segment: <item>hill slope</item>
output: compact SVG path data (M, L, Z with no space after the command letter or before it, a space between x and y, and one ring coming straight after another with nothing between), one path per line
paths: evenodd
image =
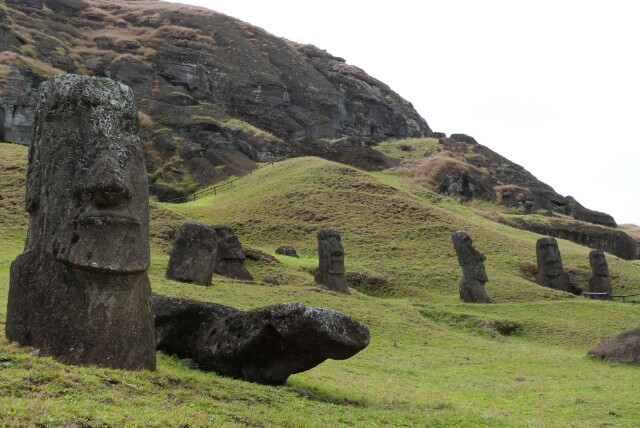
M299 158L265 167L220 193L182 205L152 204L152 264L150 278L154 292L196 298L246 309L290 300L340 310L369 325L372 333L371 345L352 359L339 362L329 361L310 371L292 376L284 387L266 387L187 369L178 360L159 354L158 371L140 373L62 365L4 340L4 324L0 324L0 422L8 425L83 426L202 426L216 424L222 426L539 426L558 425L601 426L632 426L640 417L637 394L638 368L594 362L585 356L586 351L607 336L639 324L640 312L635 305L579 299L536 286L521 269L534 261L536 235L496 224L481 215L492 206L475 203L460 205L387 173L368 173L316 158ZM210 288L168 281L164 276L173 229L186 217L234 226L242 243L261 258L246 264L256 279L279 274L282 286L236 281L216 276ZM22 206L26 148L0 143L0 201L5 209L0 211L0 318L5 316L9 262L21 251L27 218ZM348 272L358 271L385 278L385 287L359 286L351 296L338 295L314 284L309 270L316 266L315 230L330 225L342 231ZM456 287L460 276L448 235L458 228L469 231L477 248L487 255L488 291L497 304L469 305L458 301ZM608 255L615 290L640 291L640 270L630 262ZM560 247L566 264L582 272L588 270L588 249L560 239ZM273 255L276 246L292 244L302 256L299 260ZM505 325L521 325L513 335L504 338L498 331Z

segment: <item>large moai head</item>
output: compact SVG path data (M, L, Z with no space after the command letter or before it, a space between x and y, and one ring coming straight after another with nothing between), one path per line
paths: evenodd
M475 249L471 238L465 231L458 231L452 234L452 240L457 256L459 264L462 268L464 277L468 278L472 278L484 284L488 281L488 278L485 269L484 262L487 258L483 254Z
M319 269L324 272L331 274L345 274L344 255L344 250L341 241L340 233L333 229L321 229L317 235L318 243Z
M564 271L559 248L556 239L551 237L537 239L536 246L536 254L539 271L536 277L536 282L541 285L561 291L570 292L576 294L580 294L583 290L572 283L568 274Z
M205 224L194 222L186 222L179 229L177 235L171 254L166 273L168 278L183 282L207 286L211 284L218 248L216 230L212 227Z
M122 273L145 272L149 265L148 214L147 177L142 143L138 135L137 113L131 89L120 83L107 79L70 75L58 75L41 84L32 143L29 151L26 208L30 215L30 226L25 249L41 250L72 266L92 271Z
M612 286L612 280L610 276L608 265L605 257L605 253L602 250L596 249L590 252L589 256L589 260L592 271L592 275L589 281L589 292L594 293L608 293L605 295L591 295L591 299L597 299L608 300L612 298L613 291Z
M589 256L589 260L593 276L610 276L609 271L608 264L605 255L604 251L596 249L590 252Z
M537 263L541 273L546 276L555 276L560 275L564 272L559 248L556 239L551 237L537 239L536 248Z
M233 229L227 226L220 225L213 227L217 234L217 253L214 271L221 275L237 279L248 280L253 280L253 278L244 265L246 257L242 246Z
M463 272L463 277L459 287L460 298L465 302L474 303L489 303L490 300L485 290L485 284L488 280L484 264L486 257L480 252L474 248L472 240L466 232L462 231L457 231L452 234L452 240L458 260Z
M339 232L333 229L322 229L317 233L318 247L319 267L315 278L316 282L323 284L335 291L349 293L345 275L344 252Z
M138 120L132 92L127 86L109 79L72 75L58 75L41 84L30 150L27 180L26 208L31 218L24 252L12 263L7 311L6 335L9 340L33 347L64 362L128 369L155 369L154 331L150 287L146 271L150 263L147 179L142 143L138 135Z

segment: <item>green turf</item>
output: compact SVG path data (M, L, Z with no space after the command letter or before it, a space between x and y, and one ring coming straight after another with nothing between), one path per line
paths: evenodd
M491 204L461 203L433 194L388 173L364 173L353 168L315 158L299 158L267 166L218 193L180 205L153 203L151 207L152 264L149 274L154 292L221 303L247 309L290 300L339 310L369 325L372 337L370 346L348 361L328 361L307 372L293 375L283 387L262 386L185 368L176 358L159 354L157 372L136 372L67 366L6 341L0 324L0 426L263 426L268 427L405 426L636 426L640 418L640 368L589 360L585 353L606 337L639 324L640 308L631 304L592 301L543 288L533 282L529 272L535 261L535 235L490 221ZM263 255L260 261L246 261L257 282L242 282L215 276L212 288L183 284L163 278L176 226L188 219L232 226L245 247ZM28 218L23 208L26 148L0 143L0 320L5 320L10 261L22 251ZM355 288L351 296L339 295L314 284L311 271L317 266L316 231L325 226L341 230L348 273L359 272L384 278L384 286ZM449 235L460 228L471 234L476 248L487 255L488 293L496 303L489 305L461 304L456 293L460 274ZM615 290L640 291L640 267L607 254ZM564 262L578 272L579 285L585 286L589 274L588 248L559 239ZM275 255L276 247L290 244L301 254L299 259ZM519 325L512 336L501 336L496 325ZM260 279L277 275L282 286L262 284Z

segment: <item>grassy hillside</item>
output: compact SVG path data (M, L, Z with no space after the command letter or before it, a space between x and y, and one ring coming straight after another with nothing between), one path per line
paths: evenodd
M530 273L535 261L535 234L509 228L488 220L495 207L485 203L463 204L430 193L388 173L370 174L316 158L297 158L266 167L220 192L180 205L152 203L152 266L149 272L154 292L217 302L246 309L290 300L340 310L369 325L372 335L371 346L347 361L328 361L310 371L292 376L284 387L267 387L187 369L174 357L159 355L158 370L153 373L66 366L4 340L4 324L0 325L0 424L30 426L291 426L635 426L640 417L637 394L640 368L592 361L584 354L604 338L640 323L640 309L630 304L590 301L544 288L533 283ZM236 281L214 276L214 285L208 288L166 280L164 275L174 229L186 218L234 227L242 243L262 259L246 261L256 283ZM22 207L26 148L0 143L0 322L5 316L10 262L21 250L28 221ZM311 270L317 266L315 232L325 226L341 230L348 274L380 278L375 284L356 284L351 296L338 295L314 284ZM496 304L472 305L460 303L456 288L461 275L449 235L462 228L472 236L476 248L487 254L488 292ZM607 254L615 290L640 291L640 267ZM559 240L565 264L574 268L582 285L588 280L588 248ZM278 256L273 251L282 244L295 246L301 259ZM278 276L282 286L265 285L259 281L266 276ZM519 327L513 335L506 337L499 333L504 325Z

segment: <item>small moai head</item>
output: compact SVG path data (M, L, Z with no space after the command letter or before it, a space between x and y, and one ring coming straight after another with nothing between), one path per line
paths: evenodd
M145 272L149 265L148 211L147 176L142 142L138 136L138 119L131 88L109 79L74 75L58 75L46 81L41 85L29 155L27 183L26 208L30 215L30 225L25 250L39 250L52 255L59 261L80 269L106 273L128 273Z
M232 228L225 226L214 226L218 236L217 238L218 252L218 259L235 259L242 260L246 259L244 251L240 242Z
M549 276L556 276L560 275L564 272L559 248L556 239L551 237L537 239L536 247L537 263L542 275Z
M591 251L589 255L589 259L592 272L593 276L610 276L609 272L607 260L606 260L604 251L596 249Z
M319 260L319 271L331 274L345 274L344 255L344 250L341 241L340 233L333 229L322 229L317 233Z
M474 248L472 240L466 232L462 231L458 231L452 234L452 240L457 256L459 264L462 268L464 277L476 279L482 283L486 283L488 280L484 264L486 257Z

